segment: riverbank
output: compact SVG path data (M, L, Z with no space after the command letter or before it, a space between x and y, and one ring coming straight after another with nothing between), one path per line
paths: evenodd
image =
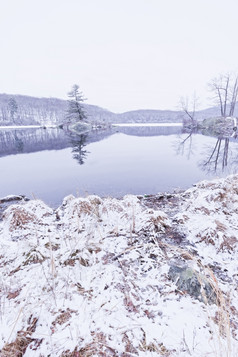
M138 196L128 195L121 199L107 198L103 199L97 196L89 196L85 198L66 197L60 207L55 211L37 199L9 206L5 211L0 226L0 270L2 278L0 287L1 307L1 357L21 355L28 356L124 356L236 356L238 352L237 330L238 320L237 260L238 256L237 234L238 194L238 174L222 179L202 182L184 192L151 196Z

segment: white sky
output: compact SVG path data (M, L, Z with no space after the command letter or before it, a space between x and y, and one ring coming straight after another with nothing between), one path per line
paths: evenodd
M238 71L238 0L0 0L0 93L21 94L43 97L55 97L67 99L67 93L74 83L79 84L89 104L95 104L116 112L138 109L178 109L178 103L181 96L192 96L195 90L200 99L201 108L213 105L207 100L210 95L207 88L208 81L222 72Z

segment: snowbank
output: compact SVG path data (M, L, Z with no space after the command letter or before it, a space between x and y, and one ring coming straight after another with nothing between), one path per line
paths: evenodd
M0 270L1 274L0 293L0 344L1 356L97 356L238 356L238 344L236 332L238 324L237 257L238 176L231 176L225 179L202 183L178 196L178 212L168 215L157 207L148 208L136 196L128 195L121 200L112 198L102 199L96 196L84 198L67 197L55 212L41 201L35 200L10 206L5 210L0 227ZM184 236L181 245L176 244L175 235Z

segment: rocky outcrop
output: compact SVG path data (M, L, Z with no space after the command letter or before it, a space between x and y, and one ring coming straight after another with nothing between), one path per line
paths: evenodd
M231 137L234 132L234 129L236 132L237 128L235 124L236 120L236 118L230 117L225 117L227 118L221 117L215 117L213 118L204 119L199 125L199 127L202 132L202 134L207 135L219 136L226 137Z
M216 295L214 290L208 279L203 275L199 272L192 268L182 262L182 267L180 262L174 262L170 267L168 274L169 278L174 282L179 290L189 294L191 296L205 303L216 303Z

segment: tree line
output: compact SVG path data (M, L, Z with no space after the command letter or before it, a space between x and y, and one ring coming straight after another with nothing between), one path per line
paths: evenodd
M19 105L17 98L12 96L1 106L1 116L4 121L18 124L22 124L22 120L31 117L33 118L35 115L40 118L52 115L56 116L60 114L65 123L71 123L79 121L83 121L87 119L86 113L82 103L83 103L85 99L82 92L79 90L79 86L76 83L68 93L67 107L64 109L60 105L59 111L51 112L51 110L48 114L47 109L48 103L45 103L46 107L45 108L33 103L28 104L24 105L21 100ZM64 115L62 112L64 111Z
M234 114L237 102L238 90L238 75L236 74L226 73L214 78L209 82L208 87L212 94L212 100L219 108L221 116L225 118L234 116ZM68 93L67 108L64 117L64 122L67 124L86 121L88 116L85 110L83 103L85 100L84 96L78 84L74 84ZM22 113L22 109L18 104L15 98L12 97L8 100L7 107L1 108L2 112L2 119L7 120L8 117L15 124L18 120L18 119L25 115L26 117L33 116L33 113L26 112L26 114ZM198 99L195 94L192 99L182 97L180 100L180 106L188 119L194 125L196 121L196 112L198 104ZM43 117L47 114L44 113L38 113Z
M230 73L224 73L212 79L208 84L208 88L212 95L211 99L214 104L218 106L220 113L221 117L225 118L234 116L234 114L237 102L238 90L238 75ZM186 115L187 119L194 125L196 121L196 112L198 105L198 98L195 93L192 99L182 97L180 100L180 106L183 111Z

